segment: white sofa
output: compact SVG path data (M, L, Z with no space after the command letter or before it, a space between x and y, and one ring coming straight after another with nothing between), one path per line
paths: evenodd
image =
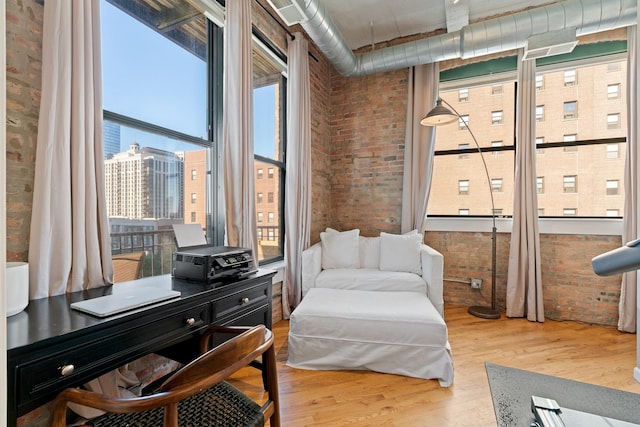
M422 378L436 378L442 386L449 386L453 379L453 364L443 312L443 257L439 252L422 243L422 235L415 233L400 235L381 233L379 237L361 237L358 229L340 233L329 229L321 235L321 241L302 253L302 303L292 312L290 324L288 366L306 369L365 369Z

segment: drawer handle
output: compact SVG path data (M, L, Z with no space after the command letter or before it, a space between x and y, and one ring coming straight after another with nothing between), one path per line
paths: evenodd
M251 301L250 300L248 297L243 297L245 298L242 298L241 302L243 302L241 303L245 305L247 304Z
M65 377L69 376L69 375L73 374L75 368L73 364L68 364L70 365L64 365L59 368L60 371L62 376Z
M186 324L189 326L193 326L195 323L196 322L194 318L193 317L191 318L186 319Z

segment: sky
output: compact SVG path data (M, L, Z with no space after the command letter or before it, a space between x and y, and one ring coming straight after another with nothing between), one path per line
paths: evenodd
M169 40L103 0L101 4L103 87L104 109L197 137L206 138L206 63ZM264 156L274 157L274 115L259 113L273 111L274 87L254 89L254 151ZM178 151L202 148L192 145L177 144L173 147L166 147L168 140L143 132L123 127L121 131L121 148L124 152L133 141L138 142L142 146L151 146L171 151Z

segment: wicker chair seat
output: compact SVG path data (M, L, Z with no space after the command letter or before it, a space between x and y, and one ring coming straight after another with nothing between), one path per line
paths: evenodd
M232 385L226 382L221 382L213 387L179 403L179 427L200 427L209 426L232 427L256 427L264 425L264 418L260 410L260 406ZM122 414L108 413L87 422L87 426L96 427L153 427L162 426L163 420L163 408L158 408L148 411Z

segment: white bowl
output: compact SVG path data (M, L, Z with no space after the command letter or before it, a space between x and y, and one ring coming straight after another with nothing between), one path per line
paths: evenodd
M6 293L6 317L14 315L22 311L28 305L29 297L29 267L27 262L7 262L6 267L5 283Z

